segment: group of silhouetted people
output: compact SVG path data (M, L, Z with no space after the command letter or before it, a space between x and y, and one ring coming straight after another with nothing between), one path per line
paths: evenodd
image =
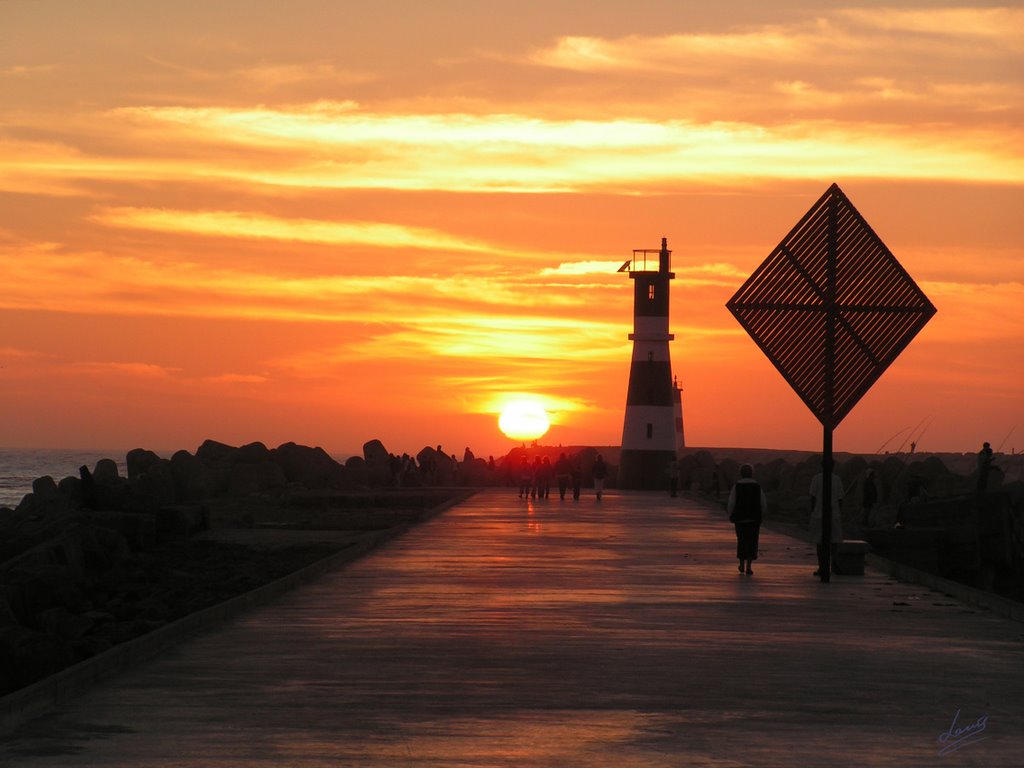
M553 478L556 482L560 500L564 500L571 486L573 500L580 500L583 472L577 461L573 463L563 451L553 465L548 457L535 456L532 464L526 455L521 458L518 471L519 479L519 498L540 499L549 498ZM597 501L602 499L604 482L608 475L608 468L599 454L591 469Z

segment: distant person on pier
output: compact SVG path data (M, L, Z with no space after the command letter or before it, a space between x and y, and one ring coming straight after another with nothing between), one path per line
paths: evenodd
M527 456L524 455L520 460L519 469L519 498L528 497L530 492L532 476L532 470Z
M677 458L673 458L668 464L666 470L669 480L669 491L672 498L678 497L678 492L681 474L681 465Z
M579 501L581 495L582 477L583 474L578 462L574 462L572 466L571 476L572 482L572 491L574 501Z
M822 493L823 483L823 473L818 473L813 477L810 488L811 506L810 530L811 538L815 542L819 567L813 574L820 576L824 571L825 556L826 550L822 543L823 505ZM831 556L830 560L834 563L837 545L843 541L841 514L841 504L844 494L843 484L838 475L833 473L831 477L831 533L829 547Z
M877 502L878 496L878 491L874 476L873 469L868 468L865 473L862 489L862 527L867 528L870 524L871 514L874 506Z
M608 475L608 469L601 455L598 453L592 468L592 474L594 485L596 498L597 502L602 500L604 485L606 479Z
M989 442L984 442L982 449L978 452L977 459L977 468L978 476L976 489L978 493L985 492L987 485L988 476L992 465L993 451L990 446Z
M536 498L538 493L538 488L540 481L540 477L542 470L542 465L540 456L539 455L534 458L531 468L532 482L532 486L530 490L530 498Z
M572 465L564 451L560 455L554 466L560 500L564 500L567 489L572 476Z
M734 523L737 539L737 557L739 561L739 572L752 576L752 560L757 559L759 531L764 515L767 511L767 500L762 488L753 478L753 467L747 463L740 467L740 478L730 491L727 506L730 521Z
M538 471L538 485L537 492L538 498L549 498L551 481L553 470L549 457L544 456Z

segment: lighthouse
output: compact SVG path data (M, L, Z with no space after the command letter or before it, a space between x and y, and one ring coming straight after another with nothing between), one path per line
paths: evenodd
M627 271L634 284L634 327L629 337L633 342L633 347L624 419L619 470L619 486L626 489L660 489L668 486L667 468L683 444L683 425L680 389L672 374L669 346L674 337L669 331L669 311L670 281L676 276L670 270L671 251L667 248L667 239L663 237L660 250L634 250L632 259L624 264L619 271Z

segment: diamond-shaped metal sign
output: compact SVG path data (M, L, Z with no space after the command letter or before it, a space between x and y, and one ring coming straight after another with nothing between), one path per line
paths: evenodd
M836 184L832 185L727 303L727 307L823 425L833 430L936 312L932 304Z

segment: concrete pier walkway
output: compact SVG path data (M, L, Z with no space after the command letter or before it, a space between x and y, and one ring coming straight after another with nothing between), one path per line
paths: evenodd
M603 499L523 501L505 490L483 492L347 567L183 644L163 657L130 671L2 739L0 766L97 766L238 768L242 766L560 766L1024 766L1024 624L992 616L943 595L869 571L865 577L836 577L827 585L812 576L814 556L808 544L764 530L753 577L737 574L733 532L723 513L665 495L611 492Z

